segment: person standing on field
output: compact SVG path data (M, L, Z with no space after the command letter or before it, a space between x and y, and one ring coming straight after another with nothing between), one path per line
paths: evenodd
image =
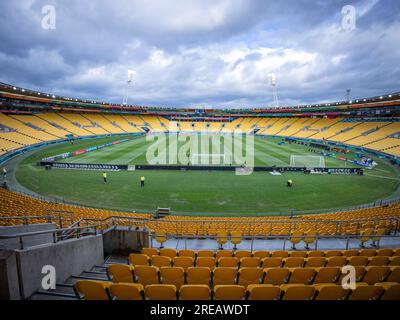
M107 173L105 172L103 172L103 179L104 183L107 183Z
M6 167L3 167L3 171L2 169L3 173L3 178L6 179L7 177L7 171Z
M140 179L141 184L141 188L143 188L145 185L145 178L143 175Z

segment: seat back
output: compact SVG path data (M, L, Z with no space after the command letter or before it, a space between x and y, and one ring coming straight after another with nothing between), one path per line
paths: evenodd
M318 291L318 293L315 299L318 300L345 300L348 295L349 291L345 289L341 286L332 284L333 285L328 285L321 287Z
M146 254L130 254L129 256L129 260L130 264L134 266L137 265L149 265L150 259Z
M87 280L80 280L78 281L77 281L74 287L78 293L83 295L85 300L109 300L110 298L107 289L110 287L111 283L101 281Z
M180 286L184 284L185 278L185 273L183 268L179 267L161 267L160 270L160 279L162 284L174 284L179 291Z
M126 283L133 283L134 281L133 271L133 267L125 264L112 264L107 267L107 270L108 274L112 276L112 281L115 283L125 282Z
M264 271L264 277L263 284L280 285L284 284L287 282L290 275L290 270L287 268L265 268Z
M244 250L239 250L235 252L235 257L239 259L239 260L246 257L252 257L252 253L250 251Z
M366 269L366 273L362 281L370 285L374 285L375 283L382 282L387 278L390 273L390 267L386 266L371 266L373 267L369 267Z
M288 251L274 251L271 253L271 257L274 258L278 257L283 258L287 258L289 255Z
M247 286L247 292L248 300L279 300L281 295L281 291L279 286L273 286L262 284L251 284Z
M230 251L222 250L218 250L216 253L216 257L215 255L216 259L218 259L224 257L232 257L232 252Z
M237 268L238 266L238 258L234 257L222 257L218 259L218 266L221 267L230 267Z
M341 274L341 269L338 267L324 267L326 268L321 268L318 270L313 283L315 284L322 283L334 283L337 281Z
M174 285L168 284L154 284L152 285L147 285L145 288L145 295L146 299L151 300L176 300L177 298L176 288Z
M265 268L273 268L282 266L283 259L280 257L276 257L272 258L269 257L262 259L262 267Z
M210 287L207 285L196 284L198 285L182 285L179 291L179 299L182 300L210 300Z
M222 285L235 284L236 282L237 274L237 270L236 268L222 267L218 267L214 269L213 276L213 282L214 286L217 285Z
M245 295L245 290L244 286L236 285L216 285L214 288L214 300L243 300Z
M261 263L261 259L258 257L245 257L240 259L240 267L251 267L255 268L259 267Z
M310 286L291 286L286 289L286 290L283 296L282 300L312 300L314 296L315 292L315 291L314 287Z
M171 262L172 262L171 258L166 256L152 256L151 259L151 265L157 267L164 267L171 266Z
M238 278L238 283L239 285L243 285L246 287L250 284L258 284L261 282L263 275L263 270L262 268L248 267L244 267L239 269Z
M187 269L186 274L187 283L190 284L200 284L209 285L210 283L211 277L211 273L210 268L206 267L191 267Z
M177 267L181 267L185 269L186 269L189 267L193 267L194 265L194 260L192 257L188 257L182 256L184 257L175 257L173 260L173 265Z
M183 250L179 250L178 255L179 253L179 257L192 257L190 258L195 259L195 252L194 250L190 250L182 249Z
M290 284L302 284L306 285L311 284L316 272L313 268L297 268L292 271L289 281Z
M355 290L352 290L348 299L351 300L377 300L383 292L383 287L379 286L371 285L367 286L357 286Z
M385 292L381 298L381 300L400 300L400 284L395 284L387 288Z
M167 248L163 248L159 250L160 254L160 256L164 256L168 257L172 259L177 256L177 251L174 249Z
M198 257L196 261L196 266L199 267L207 267L211 269L215 268L216 260L214 257Z
M303 266L304 264L304 258L302 257L289 257L284 259L284 266L288 268L299 268Z
M269 251L256 251L254 252L253 253L253 257L258 257L262 259L265 258L269 257L270 254Z
M156 248L143 248L142 250L142 254L144 254L148 256L148 257L152 257L154 255L159 255L159 250Z
M153 266L136 266L135 269L134 274L135 272L136 282L137 282L145 286L148 285L154 284L158 284L159 282L159 270L157 267Z
M326 258L324 257L310 257L306 259L304 267L310 267L317 268L324 267L326 263Z
M112 284L110 288L110 290L111 296L115 297L118 300L143 300L144 290L144 289L143 285L136 283L121 283L117 284Z
M197 256L198 258L201 257L214 257L215 254L214 253L212 250L200 250L197 252Z
M352 256L354 257L349 257L348 260L347 264L353 266L368 266L366 265L370 262L369 261L368 257L364 256Z

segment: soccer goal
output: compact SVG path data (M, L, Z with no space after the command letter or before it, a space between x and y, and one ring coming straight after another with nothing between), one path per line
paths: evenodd
M209 153L211 154L192 154L191 159L191 164L194 165L217 165L215 166L229 164L230 160L230 159L226 158L225 154L213 154Z
M325 168L325 158L322 156L300 156L292 155L290 158L290 166L293 167L297 167L316 168Z

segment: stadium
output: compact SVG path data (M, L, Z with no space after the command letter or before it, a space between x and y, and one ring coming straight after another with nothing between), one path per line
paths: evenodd
M400 300L400 93L380 91L380 95L297 105L229 108L197 107L160 107L129 105L126 96L122 104L71 97L1 82L0 87L0 259L1 299L12 300L203 300ZM274 74L270 82L277 100ZM130 70L127 85L128 90L133 78Z

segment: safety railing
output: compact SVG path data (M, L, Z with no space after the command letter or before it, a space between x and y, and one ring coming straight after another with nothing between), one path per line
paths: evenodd
M256 241L280 240L282 243L282 250L287 250L287 243L294 243L290 240L294 238L298 239L295 244L298 244L306 238L310 238L310 236L275 235L265 236L244 236L240 237L236 236L221 236L215 235L211 236L189 235L184 236L180 235L168 234L165 239L165 241L161 243L157 241L158 235L154 232L150 232L150 246L155 248L154 242L161 244L160 248L163 248L163 244L170 240L180 240L184 242L183 249L189 249L188 242L191 240L206 239L214 241L218 243L224 242L224 244L230 243L235 244L232 250L237 250L237 245L245 241L249 246L249 250L253 252ZM322 240L342 240L341 242L335 243L335 247L330 247L330 249L341 249L348 250L352 241L358 242L360 248L365 248L364 244L371 242L371 248L379 248L382 239L394 239L392 246L394 245L398 247L400 246L400 233L392 233L394 234L380 235L378 236L373 234L371 235L318 235L311 236L315 241L311 242L313 250L318 250ZM304 247L307 250L312 250L308 245ZM292 246L291 250L297 250L296 246ZM231 242L232 238L236 240L235 242ZM275 248L274 250L280 250Z
M24 249L26 248L24 244L24 238L29 237L36 236L52 234L52 243L56 243L62 241L69 240L65 236L65 232L73 232L75 238L80 238L84 236L92 235L96 235L102 232L104 225L102 224L98 224L96 225L92 225L89 227L86 226L82 227L67 228L51 230L40 231L12 234L0 235L0 241L3 240L17 239L20 245L20 249Z
M357 230L361 230L364 224L369 223L372 229L380 225L378 224L385 223L395 233L400 231L400 218L395 217L377 218L372 218L345 220L315 220L310 218L304 219L290 219L282 220L278 219L270 220L194 220L167 220L125 216L111 216L103 219L93 218L84 218L72 223L68 229L84 226L88 227L93 225L100 224L106 227L121 225L121 226L144 227L154 230L170 229L174 231L171 233L180 234L189 233L186 228L191 224L196 226L194 229L198 231L219 230L224 230L228 231L235 230L235 227L240 227L243 232L251 235L256 229L261 227L264 231L269 227L269 234L272 235L273 227L278 226L287 229L289 234L307 226L311 228L316 229L321 226L328 225L335 228L335 234L340 234L345 232L346 227L351 226ZM43 219L50 223L54 222L67 221L71 222L69 218L57 217L53 217L49 215L41 216L18 216L0 217L0 222L10 220L21 220L24 224L28 224L31 219ZM60 227L64 224L59 224Z

